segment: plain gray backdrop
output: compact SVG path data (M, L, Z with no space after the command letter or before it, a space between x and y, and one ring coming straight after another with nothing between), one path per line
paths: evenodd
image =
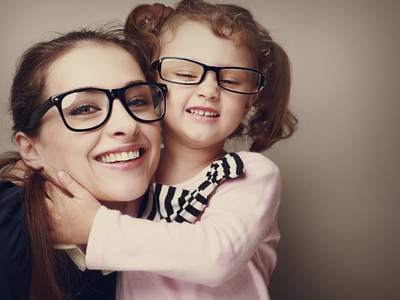
M270 292L273 299L400 299L400 240L399 236L400 222L400 134L400 88L400 0L339 0L335 1L297 0L233 0L228 2L242 5L250 10L258 21L271 31L271 36L287 50L293 65L292 107L300 121L299 129L294 137L278 144L264 154L278 165L282 173L283 191L279 217L279 227L283 238L278 246L278 265L271 278ZM64 31L106 20L124 20L132 8L139 3L154 3L150 1L121 1L91 0L45 1L1 0L0 15L1 42L0 49L0 152L15 149L10 136L10 120L7 115L7 101L16 59L29 46L47 36L49 31ZM158 0L164 4L173 5L174 1Z

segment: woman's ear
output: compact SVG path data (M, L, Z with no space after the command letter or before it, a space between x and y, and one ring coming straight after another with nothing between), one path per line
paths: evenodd
M15 137L15 141L18 148L18 150L22 158L27 165L37 170L42 169L41 158L40 154L39 153L36 148L36 143L34 139L33 139L23 132L17 132L16 136Z

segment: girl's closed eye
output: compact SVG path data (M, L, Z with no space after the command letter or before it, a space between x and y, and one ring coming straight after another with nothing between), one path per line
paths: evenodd
M199 76L198 74L188 71L176 71L174 74L175 78L180 81L184 81L195 82L198 80Z
M224 78L220 80L220 83L226 85L237 85L241 84L241 82L237 80L233 79L226 79Z

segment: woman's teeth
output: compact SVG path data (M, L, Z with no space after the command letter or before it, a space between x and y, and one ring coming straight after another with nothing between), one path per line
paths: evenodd
M112 154L107 154L98 158L97 160L104 163L112 163L126 161L133 160L139 158L140 154L139 155L139 150L135 150L135 151L124 152Z
M205 112L202 110L198 110L190 109L190 113L193 115L196 115L210 117L215 117L219 116L219 114L215 112L205 111Z

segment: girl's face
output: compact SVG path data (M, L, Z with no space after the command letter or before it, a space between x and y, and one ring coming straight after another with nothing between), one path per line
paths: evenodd
M56 107L51 108L42 118L39 134L34 140L41 166L46 174L55 177L58 171L63 170L68 173L98 199L105 201L130 201L138 198L145 192L158 164L160 148L160 126L158 122L152 123L139 123L129 116L119 99L113 101L112 113L107 123L97 130L79 133L68 130L64 124ZM122 48L114 45L85 45L74 49L56 61L50 69L46 91L47 97L63 92L84 87L93 87L107 89L120 88L132 83L146 81L138 64L129 53ZM124 157L131 152L141 154L138 158L125 161L110 163L102 162L103 157L112 155Z
M163 137L165 142L172 141L194 148L203 148L217 146L222 148L226 138L236 129L254 102L256 95L246 95L233 93L219 88L215 72L209 71L202 82L197 85L182 85L165 82L159 78L159 81L168 85L167 104L166 114L163 120ZM216 37L207 25L198 22L188 21L177 28L173 33L169 31L164 33L161 40L162 44L161 57L176 57L190 59L210 66L225 67L241 67L255 69L256 65L249 49L243 45L235 45L233 40Z

